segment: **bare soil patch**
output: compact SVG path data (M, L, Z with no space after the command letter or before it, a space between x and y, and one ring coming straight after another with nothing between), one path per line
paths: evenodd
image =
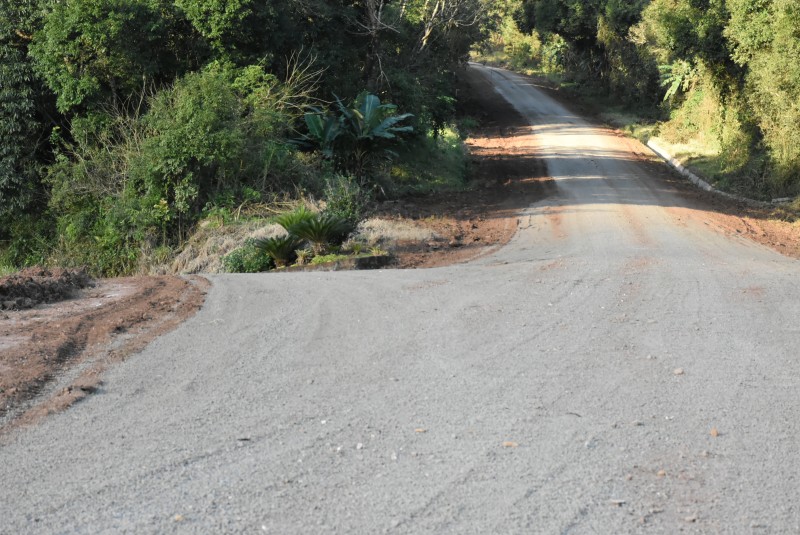
M28 268L10 276L0 278L0 310L20 310L30 308L43 303L50 303L62 300L72 296L79 290L91 286L93 282L84 270L47 269L35 267Z
M726 200L701 190L690 192L683 192L684 196L694 199L698 202L697 209L684 211L686 216L710 224L728 236L742 236L775 250L786 256L800 259L800 215L784 208L762 208Z
M0 431L22 424L32 422L49 413L69 406L100 387L102 372L109 366L142 349L156 337L173 329L197 310L203 303L208 283L203 278L153 277L139 277L99 280L93 283L81 272L29 270L1 281L2 287L31 306L26 309L0 312Z
M667 211L674 217L678 225L690 220L707 225L730 237L744 237L773 249L786 256L800 259L800 214L786 207L767 207L736 200L698 188L671 168L659 157L638 141L628 137L617 130L617 134L636 158L647 170L649 176L659 180L680 195L686 202L684 206L667 207Z

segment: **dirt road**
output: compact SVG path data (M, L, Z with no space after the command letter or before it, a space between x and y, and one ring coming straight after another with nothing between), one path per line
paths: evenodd
M73 532L464 533L797 532L800 528L800 350L799 263L751 242L726 236L662 181L652 178L641 146L578 118L522 78L503 71L479 68L533 125L532 144L554 180L550 197L524 210L519 231L502 251L467 264L427 270L320 273L215 277L204 308L185 324L108 373L100 391L69 410L12 435L0 447L0 532Z

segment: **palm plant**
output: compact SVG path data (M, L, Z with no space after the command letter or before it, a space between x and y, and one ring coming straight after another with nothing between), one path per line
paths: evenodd
M312 108L312 112L305 114L305 120L309 133L304 141L312 141L316 143L320 151L326 158L331 159L334 157L334 144L336 140L342 132L340 119L335 116L326 114L318 108Z
M350 106L345 105L340 98L336 97L337 116L316 108L304 116L309 133L298 141L301 145L315 147L327 158L337 160L337 164L352 171L357 177L363 180L369 160L381 150L380 142L395 139L399 134L413 132L413 127L409 125L399 125L413 114L396 114L397 106L389 103L381 103L380 98L368 92L362 92ZM392 151L384 148L383 153L393 155Z
M296 236L291 234L284 236L258 239L254 242L255 247L272 258L277 267L284 267L292 263L297 255L296 251L303 241Z
M353 225L343 218L333 215L320 215L300 222L293 227L291 232L297 237L309 242L315 255L325 254L330 245L341 244L353 230Z
M316 214L303 206L301 206L291 212L287 212L275 217L275 222L283 227L289 234L293 234L293 228L301 222L316 218Z
M311 250L305 249L299 249L295 251L296 255L296 264L302 266L308 264L311 259L313 254Z
M336 102L341 116L342 130L349 142L346 158L350 159L350 166L354 174L363 180L367 170L368 162L380 151L379 141L396 139L398 134L413 132L413 126L399 126L400 123L413 116L409 113L396 115L397 106L389 103L382 104L378 96L363 91L356 99L350 108L346 107L337 96ZM390 157L395 155L394 151L384 148L383 153Z
M398 106L388 103L382 104L378 96L363 91L356 99L350 108L346 107L338 97L336 99L343 123L344 133L358 141L378 139L395 139L399 133L406 133L414 131L412 126L396 126L401 122L414 115L410 113L395 115Z

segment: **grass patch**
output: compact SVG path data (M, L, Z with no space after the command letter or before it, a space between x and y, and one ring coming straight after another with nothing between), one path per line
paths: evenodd
M0 264L0 277L3 277L11 275L17 272L19 270L18 269L12 266L8 265Z
M344 254L328 254L326 255L322 255L316 256L311 260L310 265L318 265L336 262L346 260L351 257Z
M212 225L199 227L184 245L182 249L169 264L158 269L165 273L183 274L206 273L222 273L231 271L235 266L226 266L223 258L244 246L248 241L283 235L285 232L283 228L265 219L258 220L254 219L236 224L231 224L220 227L216 227ZM245 257L254 253L245 251L240 253L241 258L228 261L238 263L242 259L242 264L246 263Z
M423 194L441 191L459 191L467 188L467 152L461 135L455 126L448 126L442 130L438 136L431 134L415 139L401 148L396 162L391 169L391 179L396 195Z
M764 174L768 165L764 155L756 155L740 166L732 166L731 161L718 147L696 138L690 139L682 143L671 142L661 137L655 137L654 140L680 163L691 170L719 190L758 200L769 201L773 199L775 194L764 179Z

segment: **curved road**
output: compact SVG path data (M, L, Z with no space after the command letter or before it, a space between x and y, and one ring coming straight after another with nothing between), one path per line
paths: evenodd
M670 533L676 532L781 533L800 531L800 264L755 244L722 236L697 218L684 218L684 201L647 173L632 153L638 146L576 117L520 77L504 71L473 67L494 80L498 92L528 118L557 190L553 196L525 210L516 238L498 253L472 263L431 270L217 276L205 307L192 320L107 374L102 392L35 427L19 431L0 450L0 533L203 533L226 532L311 533Z

